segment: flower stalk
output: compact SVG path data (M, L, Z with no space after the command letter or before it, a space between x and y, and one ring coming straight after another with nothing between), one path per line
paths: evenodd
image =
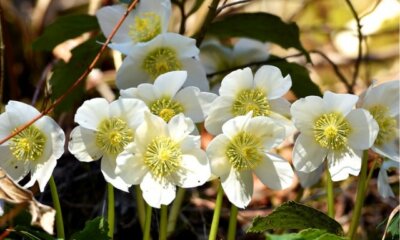
M335 208L334 193L333 182L330 173L328 169L326 169L326 187L327 195L328 211L328 215L329 217L334 218L335 214Z
M159 234L159 240L166 240L167 238L167 233L168 215L168 206L166 205L161 205L160 227Z
M57 191L56 182L55 184L54 178L52 175L49 181L49 184L51 192L52 199L56 213L56 224L57 234L57 238L61 239L65 239L64 226L61 208L59 198Z
M227 240L235 240L236 232L237 218L238 212L238 208L234 205L233 204L231 205L230 216L229 220L228 231Z
M209 240L215 240L217 235L219 222L221 211L223 196L223 194L224 192L222 187L221 184L219 184L218 189L215 206L212 222L209 236Z
M151 223L152 211L152 207L149 205L147 205L146 210L145 226L143 234L143 240L150 240L150 235Z
M115 214L114 210L115 210L114 191L112 184L108 183L107 184L107 220L109 225L109 229L108 236L112 239L113 239L114 229Z

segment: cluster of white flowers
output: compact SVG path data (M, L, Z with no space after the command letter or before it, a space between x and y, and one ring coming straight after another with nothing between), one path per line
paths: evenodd
M291 187L294 177L294 172L289 162L273 152L283 141L294 134L297 129L300 133L295 142L293 152L293 165L304 187L313 184L323 168L325 159L333 181L339 181L360 173L362 151L370 149L391 160L383 164L378 187L384 196L394 196L388 186L386 169L399 164L399 80L369 88L361 97L349 94L337 94L327 91L323 97L311 96L300 99L291 105L284 97L293 84L290 75L284 77L277 67L266 65L259 68L254 74L250 68L239 69L230 73L222 79L218 94L210 93L206 72L199 60L199 51L193 39L174 33L167 32L171 7L170 0L148 0L140 2L118 31L110 47L126 55L122 66L118 69L116 81L121 97L111 103L101 97L85 101L75 114L75 121L78 125L71 133L68 149L79 161L89 162L101 159L101 169L105 180L117 188L127 192L130 185L140 185L145 200L152 208L170 204L175 198L176 187L189 188L198 186L218 177L229 200L238 207L245 208L250 203L253 190L253 173L268 187L279 190ZM30 186L37 180L42 191L49 179L58 159L63 154L65 138L63 131L52 119L45 116L0 146L0 153L3 158L0 165L14 180L19 181L30 172L32 178L25 186ZM26 104L10 101L4 113L0 115L0 139L5 137L39 114L37 110ZM125 10L125 5L103 7L97 14L102 31L108 35ZM235 65L245 51L251 52L264 47L242 48L251 40L241 40L233 50L225 55L239 57L227 66ZM200 136L194 123L203 123L208 132L215 136L206 149L201 149ZM266 52L256 51L254 58L258 60L269 57ZM204 54L201 59L207 62L206 69L218 70L220 66L211 66ZM210 52L215 47L208 45Z

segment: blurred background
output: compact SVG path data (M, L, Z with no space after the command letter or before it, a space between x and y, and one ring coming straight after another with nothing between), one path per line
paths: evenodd
M85 40L85 36L70 40L60 45L51 52L36 51L32 50L32 43L42 34L46 27L60 17L80 13L94 14L96 10L102 6L117 3L117 1L106 0L0 0L1 30L4 47L0 49L2 57L1 82L0 94L2 106L12 99L32 103L41 110L50 103L51 93L48 80L56 63L62 61L67 62L71 56L71 50ZM312 64L306 62L303 56L295 56L286 59L307 66L312 81L318 85L321 91L330 90L337 92L346 92L346 88L332 66L332 62L349 81L352 77L358 54L357 24L345 0L251 0L224 9L217 18L236 12L266 12L279 16L286 22L296 22L300 30L302 44L307 51L311 52ZM353 5L361 20L361 30L365 39L359 72L354 90L356 94L360 93L374 81L381 82L399 79L399 27L400 3L396 0L352 0ZM83 228L85 221L105 213L106 186L99 168L99 163L81 163L66 151L55 170L54 174L60 196L67 236ZM325 199L325 191L322 180L316 186L302 190L297 180L290 189L282 191L272 191L260 183L256 184L252 202L248 209L239 212L238 239L266 239L261 235L244 235L245 230L254 216L269 214L275 207L288 200L297 200L326 212ZM214 184L210 183L202 187L187 191L177 230L171 239L186 239L190 236L196 239L206 239L210 225L216 192ZM385 220L393 209L400 203L396 198L383 199L378 195L376 184L377 168L371 181L359 229L360 239L380 239L385 226ZM119 94L114 85L115 70L119 65L118 58L109 50L98 63L95 74L91 74L86 81L83 99L101 96L111 99ZM116 240L128 235L132 239L141 238L140 226L136 217L135 195L116 191ZM335 183L336 203L336 219L347 231L356 191L356 178L350 178L343 182ZM196 13L187 18L184 35L190 36L198 30L198 24L207 10L207 0ZM68 134L75 125L73 121L74 111L70 110L52 115ZM296 55L298 51L294 49L283 49L276 45L269 43L267 50L271 54L283 57ZM173 15L169 31L179 32L181 17L179 8L173 3ZM220 225L220 237L225 235L229 211L228 204L225 204ZM36 198L40 201L51 205L50 190L40 193L37 188L33 188ZM395 193L398 197L399 179L398 172L390 172L389 179ZM285 158L290 160L293 141L288 141L278 152ZM194 0L184 0L183 6L188 9L194 4ZM153 217L153 233L158 229L157 217ZM295 95L288 94L288 100L295 101ZM234 43L234 38L223 42L228 45ZM231 3L239 1L227 1Z

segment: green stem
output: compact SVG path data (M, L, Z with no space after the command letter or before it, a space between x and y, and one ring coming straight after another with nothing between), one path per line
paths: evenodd
M166 205L161 205L161 217L160 215L161 220L160 221L159 240L166 240L167 238L167 233L168 215L168 206Z
M368 184L371 178L377 163L377 161L378 160L374 159L372 166L369 172L366 180L365 187L364 191L366 191L367 187L368 189Z
M358 183L357 188L356 202L354 208L348 235L350 239L354 239L354 235L355 235L361 214L361 212L365 196L366 189L365 187L367 183L367 179L368 157L368 150L365 150L363 154L362 164L361 167L359 179Z
M140 188L140 185L135 185L136 200L137 208L137 212L142 232L144 231L145 219L145 203L143 199L142 192Z
M180 214L180 210L185 196L186 190L183 188L178 188L176 197L172 205L169 216L168 220L168 224L167 231L168 235L172 234L174 232L179 214Z
M326 189L327 193L328 211L328 216L332 218L334 218L335 217L334 194L333 182L330 174L329 169L326 169Z
M143 236L143 240L150 240L151 219L152 215L152 208L149 204L148 206L147 204L146 211L145 217L146 216L145 220L145 224Z
M220 215L221 211L223 196L223 189L221 185L222 184L219 184L217 196L215 206L211 227L209 236L209 240L215 240L217 235L219 222Z
M108 196L107 203L107 220L109 225L109 229L108 236L112 239L113 239L114 231L114 226L115 214L114 209L115 211L114 194L114 190L113 186L109 183L107 183L107 198Z
M235 240L236 232L237 219L238 209L235 205L232 204L231 207L229 222L228 233L227 240Z
M49 181L49 184L51 192L52 199L56 213L56 222L57 238L60 239L65 239L64 226L63 220L61 207L58 194L56 184L52 175Z

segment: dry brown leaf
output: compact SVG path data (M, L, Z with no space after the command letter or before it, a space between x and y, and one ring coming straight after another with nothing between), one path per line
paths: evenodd
M0 168L0 198L10 203L15 204L15 207L2 216L0 218L0 226L2 227L17 215L23 210L27 208L32 217L31 225L40 227L44 230L50 234L53 234L55 215L56 211L52 208L48 206L42 204L37 201L33 196L32 192L21 187L7 176L7 174Z

